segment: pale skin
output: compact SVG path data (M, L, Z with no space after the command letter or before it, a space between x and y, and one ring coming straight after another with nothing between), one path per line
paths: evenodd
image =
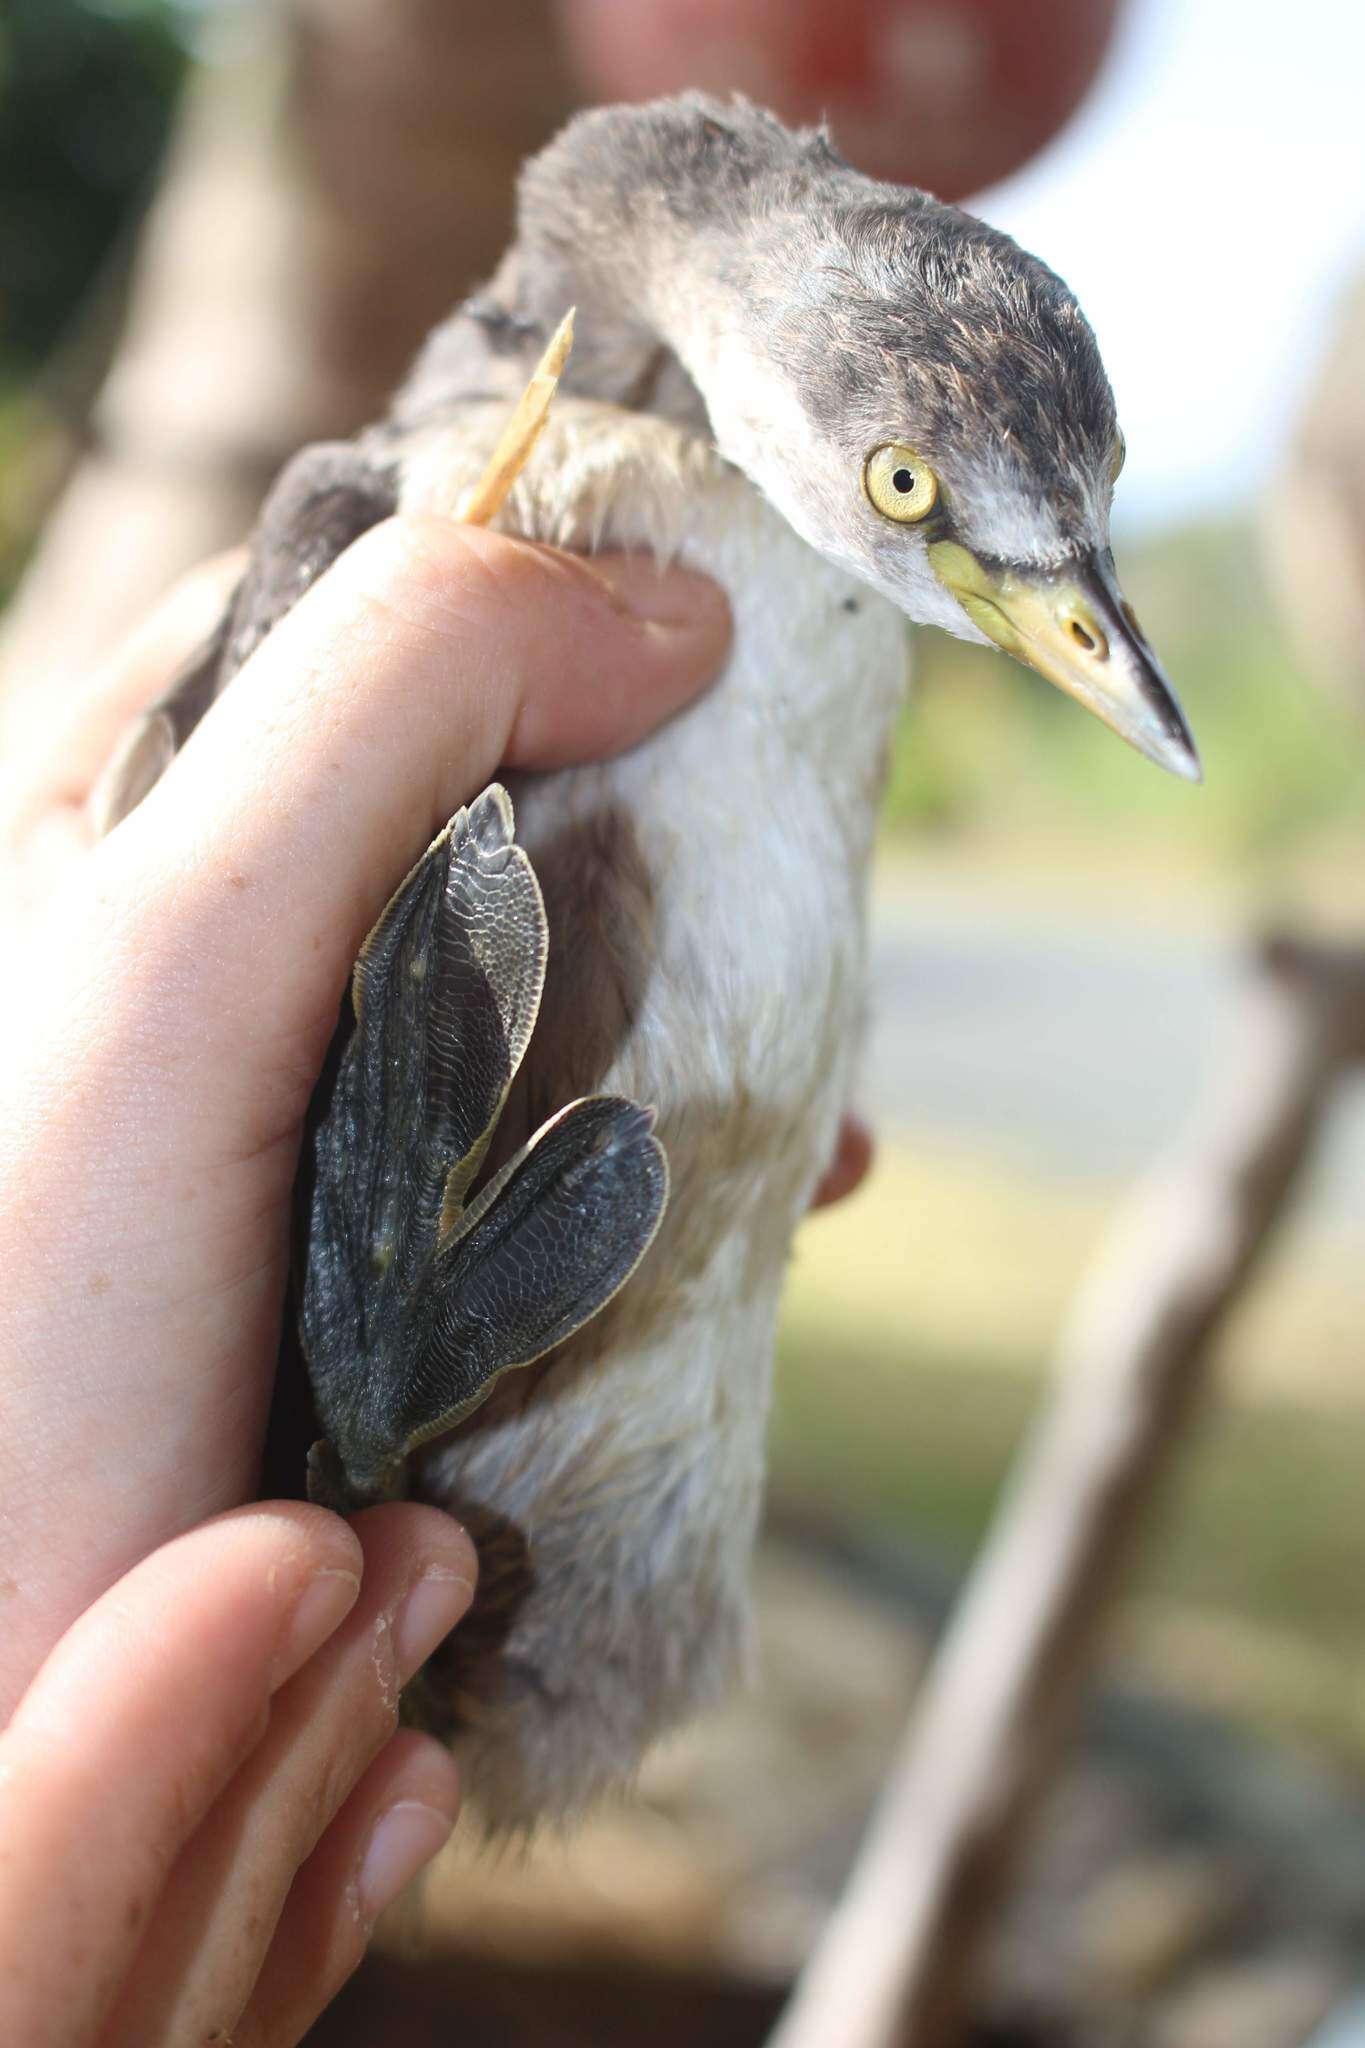
M193 2039L274 2048L296 2043L360 1957L376 1914L449 1834L459 1800L454 1764L442 1747L396 1725L397 1690L469 1606L477 1568L467 1537L447 1515L411 1504L371 1510L350 1522L302 1504L253 1505L288 1260L290 1201L300 1130L357 948L395 881L445 818L505 767L550 768L619 751L680 709L717 674L730 637L725 597L704 579L621 557L586 562L439 519L397 519L362 537L259 650L140 809L100 843L89 827L90 790L129 714L156 694L216 613L236 564L201 572L85 692L11 697L3 741L9 1011L0 1074L0 1242L7 1307L0 1342L0 1721L0 1952L0 2038L43 2048L154 2048ZM850 1121L817 1200L847 1192L867 1166L867 1133Z

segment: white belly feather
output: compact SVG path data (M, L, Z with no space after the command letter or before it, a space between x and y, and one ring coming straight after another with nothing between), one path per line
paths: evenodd
M685 429L606 407L562 400L503 523L532 537L573 546L642 546L712 574L731 594L735 650L720 683L688 712L619 761L514 783L518 830L547 891L552 971L525 1078L530 1121L585 1091L620 1092L657 1105L672 1178L669 1212L645 1264L607 1312L542 1367L508 1377L478 1416L426 1455L417 1489L468 1521L483 1553L483 1593L436 1683L454 1716L472 1794L493 1822L512 1826L582 1802L630 1772L649 1739L722 1691L744 1658L748 1563L760 1501L775 1316L790 1238L831 1151L849 1092L863 1009L864 898L883 764L907 661L904 620L889 603L813 554L742 478ZM430 467L412 471L403 504L444 510L478 471L502 419L493 411L432 439Z

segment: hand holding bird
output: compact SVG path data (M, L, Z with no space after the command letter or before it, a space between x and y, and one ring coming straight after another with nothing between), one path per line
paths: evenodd
M708 683L728 644L725 600L702 579L613 558L588 565L535 546L429 519L395 521L365 538L270 643L126 830L92 846L85 800L128 714L155 695L221 603L222 575L200 579L8 769L4 831L15 895L5 947L11 979L0 1185L0 1235L7 1270L6 1425L0 1455L3 1572L10 1580L0 1694L8 1707L65 1626L138 1558L180 1531L255 1494L278 1339L300 1123L360 941L393 883L441 820L508 759L543 768L627 745Z
M505 1827L572 1810L625 1775L650 1739L725 1689L742 1661L776 1307L791 1234L833 1151L857 1056L866 879L877 790L904 669L903 615L1016 653L1168 769L1197 780L1199 763L1178 705L1114 578L1107 517L1124 446L1093 336L1064 284L1005 237L927 196L862 178L819 132L792 133L756 109L690 97L583 116L526 169L517 239L491 283L434 332L387 418L352 442L305 450L271 492L242 582L200 657L133 734L111 796L113 869L176 804L156 782L194 796L198 722L265 644L290 650L317 578L366 528L460 514L569 302L584 316L560 407L502 513L528 539L681 556L725 585L737 625L734 652L714 696L607 767L520 778L516 799L555 935L546 975L525 1001L498 965L482 1006L502 1055L470 1065L463 1005L433 1004L431 990L473 956L514 852L506 803L487 797L433 846L360 951L353 1034L319 1118L309 1232L301 1248L303 1352L352 1499L409 1489L471 1524L485 1590L456 1651L424 1675L424 1708L469 1758L484 1814ZM588 1173L610 1198L627 1169L593 1164L598 1114L637 1164L658 1156L630 1104L658 1103L677 1193L647 1275L581 1331L639 1256L659 1209L614 1245L562 1176ZM326 1014L314 1007L280 1063L295 1092L264 1089L254 1111L268 1155L303 1113L300 1074L316 1075ZM259 691L235 682L214 727L231 736ZM325 739L350 706L315 690L306 711ZM553 1344L548 1358L486 1401L498 1373L539 1356L527 1333ZM543 958L544 921L521 915L523 951ZM541 768L536 752L512 724L511 760ZM638 686L629 670L605 677L604 697Z

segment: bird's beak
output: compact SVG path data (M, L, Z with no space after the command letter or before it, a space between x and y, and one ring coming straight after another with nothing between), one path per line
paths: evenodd
M935 572L975 625L993 642L1077 699L1144 755L1188 781L1201 782L1203 770L1181 708L1118 585L1107 550L1053 571L984 563L955 540L934 541L927 552Z

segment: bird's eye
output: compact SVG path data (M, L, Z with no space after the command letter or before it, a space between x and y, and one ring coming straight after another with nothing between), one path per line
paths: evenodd
M914 523L924 519L933 508L938 498L938 480L932 469L908 445L893 443L875 449L868 457L864 467L863 480L867 498L878 512L897 522Z
M1123 469L1126 458L1126 440L1120 431L1117 435L1110 468L1110 478L1111 488L1116 482Z

